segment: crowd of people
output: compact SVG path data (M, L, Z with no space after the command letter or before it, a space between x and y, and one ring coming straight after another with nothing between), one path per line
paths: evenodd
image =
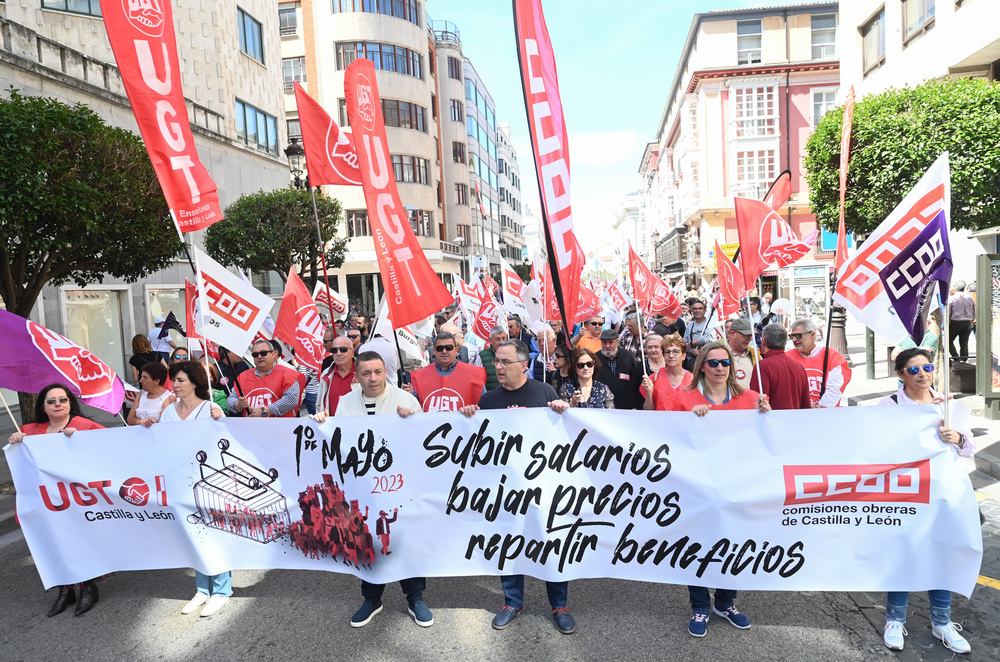
M567 331L557 322L530 331L517 317L493 328L483 343L457 324L453 307L439 313L427 352L428 364L420 368L401 355L394 341L372 333L371 319L353 314L346 324L327 327L323 339L328 355L318 373L283 360L281 343L258 339L251 348L252 365L224 347L214 364L194 362L185 347L156 348L142 335L133 340L133 374L142 391L128 415L129 424L146 426L226 415L257 417L291 417L307 413L321 423L331 416L396 415L405 418L421 412L454 412L471 417L481 409L546 407L560 415L571 408L684 411L707 417L714 410L754 409L764 415L773 410L839 407L852 374L845 356L821 344L820 331L810 318L782 321L767 310L768 301L754 298L744 315L712 325L707 301L694 295L683 303L681 317L659 315L648 318L631 309L617 325L600 314ZM376 550L356 501L348 505L337 485L315 485L301 505L304 517L288 531L293 544L307 554L342 556L345 563L366 565ZM933 389L934 353L920 345L899 350L894 360L900 389L881 405L933 404L943 410L947 406L941 393ZM27 435L100 427L80 416L75 396L64 386L56 383L39 393L37 421L9 438L13 444ZM750 619L736 608L737 591L719 587L712 596L708 587L690 586L692 616L687 629L692 636L704 637L712 614L740 629L750 628ZM230 572L209 576L197 572L195 596L181 612L214 615L232 595ZM969 652L969 645L950 618L950 591L930 591L932 631L952 652ZM524 577L513 575L500 577L505 602L491 624L496 630L506 629L522 610ZM902 650L908 593L891 591L888 595L884 645ZM577 626L568 609L568 582L545 582L556 629L567 635ZM433 625L433 615L423 599L427 578L417 577L400 581L413 620L422 627ZM363 604L351 618L352 627L363 627L381 611L384 586L362 581ZM938 431L941 441L965 457L975 452L971 430L945 427ZM84 613L97 602L96 582L83 582L76 614ZM63 586L48 615L55 616L75 600L75 587ZM382 554L388 553L388 525L384 523Z

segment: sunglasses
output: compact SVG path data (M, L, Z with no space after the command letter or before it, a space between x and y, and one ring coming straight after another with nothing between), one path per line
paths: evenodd
M727 358L728 359L706 359L705 361L710 367L715 368L719 367L721 365L728 368L731 364L731 360Z
M789 338L794 339L801 339L804 335L814 333L812 332L801 332L799 333L791 333L789 334Z
M335 347L331 349L331 353L346 353L350 352L354 348L342 347Z
M175 354L174 357L175 361L177 359L186 359L190 357L186 354Z
M603 326L604 322L602 321L596 322L598 321L590 321L592 322L588 322L588 325L593 326Z
M356 339L360 338L360 334L347 334L347 337L350 339Z
M274 350L264 350L266 351L251 352L251 356L254 358L263 357L267 355L272 351Z
M69 402L69 397L61 397L57 399L56 398L52 398L45 400L45 404L49 405L53 405L57 403L61 404L65 404Z
M442 352L451 351L455 349L455 345L451 344L446 345L441 345L435 346L435 351Z
M593 368L595 364L591 361L592 362L580 362L576 363L576 368L578 369Z
M918 375L922 367L923 372L932 373L934 369L934 363L927 363L920 366L910 366L905 368L905 372L910 375L914 376Z

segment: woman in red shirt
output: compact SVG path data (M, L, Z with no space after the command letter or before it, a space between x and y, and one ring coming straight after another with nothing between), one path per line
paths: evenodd
M26 436L49 434L61 432L68 437L78 430L105 429L103 426L81 416L79 403L75 395L63 384L56 383L45 387L40 392L36 400L35 413L36 422L22 425L21 430L11 435L8 440L11 444L21 442ZM89 611L98 600L98 590L95 579L81 583L81 595L74 615L79 616ZM50 617L60 614L76 600L75 587L71 585L59 586L58 596L46 615Z
M645 399L643 408L647 410L665 410L673 395L676 390L685 388L691 384L693 378L692 374L683 368L683 360L687 350L687 345L679 334L674 333L663 337L660 344L664 362L664 366L654 374L644 377L641 391Z

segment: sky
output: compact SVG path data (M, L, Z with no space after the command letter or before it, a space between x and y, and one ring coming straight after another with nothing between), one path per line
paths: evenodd
M554 49L569 140L573 213L576 232L585 251L596 250L612 239L610 229L617 209L626 194L640 187L639 165L646 144L655 139L670 87L695 13L752 6L794 4L791 0L616 0L612 2L590 2L586 0L543 0L543 8ZM495 102L497 122L510 124L522 179L522 202L540 216L537 181L533 165L514 37L512 3L508 0L427 0L426 10L434 21L450 21L458 25L464 54L472 62Z

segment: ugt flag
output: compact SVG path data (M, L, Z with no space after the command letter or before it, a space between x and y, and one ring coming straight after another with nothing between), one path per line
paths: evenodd
M292 266L289 271L274 333L276 337L295 350L296 361L319 373L326 353L323 342L325 328L316 305L303 282Z
M898 253L880 273L880 279L899 318L916 344L920 344L925 333L929 308L927 304L931 299L935 283L941 296L941 305L947 304L953 266L948 235L948 224L945 212L941 210L911 242Z
M46 386L56 382L65 384L84 403L111 413L119 413L125 396L124 384L111 368L88 350L65 337L22 317L0 309L0 335L4 340L4 351L0 353L0 387L28 393L36 393Z
M309 168L309 183L314 186L323 184L336 185L361 185L361 177L358 167L358 158L351 135L343 132L322 106L308 95L299 83L295 81L294 90L307 164Z

